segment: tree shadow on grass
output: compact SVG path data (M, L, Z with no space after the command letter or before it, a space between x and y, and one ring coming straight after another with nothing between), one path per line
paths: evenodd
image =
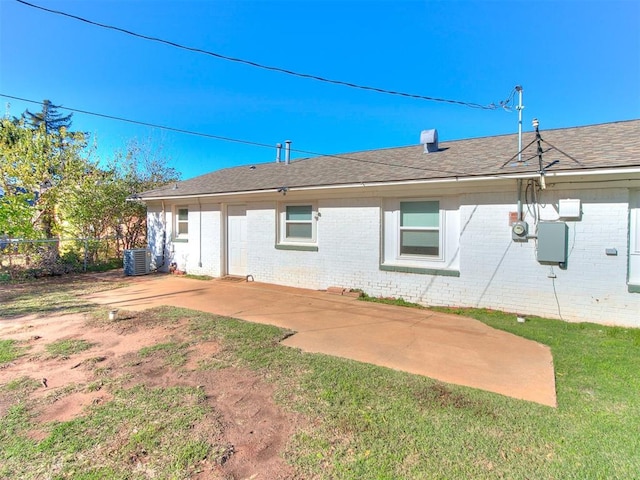
M8 319L31 315L47 315L65 313L82 313L87 312L95 308L94 304L82 298L86 294L115 287L112 283L95 282L93 279L77 277L59 279L49 279L18 283L5 284L0 286L0 321Z

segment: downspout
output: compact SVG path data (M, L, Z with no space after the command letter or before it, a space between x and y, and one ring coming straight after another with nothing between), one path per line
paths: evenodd
M219 275L222 276L228 275L228 211L227 204L221 201L220 206L220 246L221 244L220 253L220 260Z
M167 231L166 222L166 216L165 203L162 199L162 224L163 228L162 243L162 263L160 267L156 267L156 271L164 267L166 260L166 229Z
M199 215L199 254L198 267L202 268L202 210L200 197L198 197Z

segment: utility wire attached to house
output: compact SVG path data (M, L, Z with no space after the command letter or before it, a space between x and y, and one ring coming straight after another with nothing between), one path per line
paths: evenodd
M257 147L273 149L273 145L259 142L194 131L136 120L129 119L122 117L94 112L82 109L68 107L60 105L58 108L69 111L98 117L138 125L184 134L217 140L242 144ZM291 148L290 151L307 155L314 157L324 157L356 162L409 169L411 170L440 173L456 177L465 177L469 176L468 172L441 169L392 163L359 158L353 156L330 154ZM5 94L0 92L0 97L41 105L42 102L21 97Z
M572 156L556 147L542 138L539 129L539 121L534 118L532 122L536 135L534 139L528 144L508 160L502 164L501 168L503 168L514 160L535 143L537 147L536 153L518 163L526 164L530 160L534 158L538 158L540 174L543 174L551 166L559 162L559 160L554 161L544 167L542 165L542 155L552 150L555 150L581 166L583 165L581 162ZM545 149L542 148L542 142L550 146Z
M160 43L195 53L203 54L227 61L243 64L253 67L317 81L385 94L405 97L422 100L465 106L471 108L486 110L497 110L501 108L509 111L509 104L513 99L514 91L506 100L486 105L470 102L441 98L386 89L339 80L332 79L316 75L298 72L280 67L267 65L244 59L229 56L195 47L191 47L157 37L142 34L118 27L101 23L61 11L47 8L21 0L15 0L23 5L50 13L67 17L95 26L120 32L128 35L146 40Z
M59 105L58 108L69 111L132 124L155 128L168 131L228 142L232 142L257 147L273 149L273 145L253 141L194 131L163 125L129 119L117 116L93 112L81 109ZM352 156L329 154L297 149L291 147L289 151L317 157L326 157L358 162L388 166L392 166L415 170L440 173L457 176L466 176L464 172L404 165L357 158ZM6 94L0 92L0 97L41 105L42 102Z

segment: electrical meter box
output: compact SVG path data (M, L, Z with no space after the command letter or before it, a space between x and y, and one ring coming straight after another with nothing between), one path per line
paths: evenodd
M537 236L537 261L541 263L550 263L563 264L567 262L568 239L568 228L565 222L539 222Z
M512 240L522 242L526 242L528 233L528 224L523 221L517 221L512 224Z

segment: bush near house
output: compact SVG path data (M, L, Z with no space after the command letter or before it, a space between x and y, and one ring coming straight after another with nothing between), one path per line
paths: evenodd
M122 267L122 255L118 256L112 240L108 239L100 240L69 239L65 240L5 240L0 251L0 281L21 280L55 276L86 271L102 271Z

